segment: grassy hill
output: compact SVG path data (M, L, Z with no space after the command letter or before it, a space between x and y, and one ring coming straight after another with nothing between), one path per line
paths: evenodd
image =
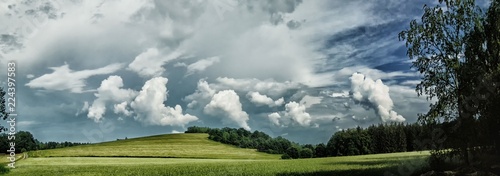
M64 148L29 152L29 157L16 162L16 168L5 175L62 175L85 176L89 175L116 176L128 175L132 176L169 175L214 175L277 175L281 176L290 175L294 176L311 175L383 175L388 174L407 175L427 167L425 160L428 156L429 152L415 152L336 157L289 160L280 160L280 155L274 155L258 152L254 149L243 149L209 140L207 134L172 134L152 136L87 145Z
M245 149L212 141L208 139L208 134L199 134L191 133L189 134L170 134L144 137L86 145L64 148L29 152L29 157L146 157L169 158L182 158L227 159L279 159L281 155L274 155L258 152L254 149Z

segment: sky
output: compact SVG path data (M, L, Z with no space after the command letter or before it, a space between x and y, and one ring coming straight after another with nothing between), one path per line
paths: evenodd
M275 137L281 136L299 143L326 143L335 131L359 126L366 127L372 124L397 122L412 123L417 121L417 114L427 112L429 104L425 97L418 97L414 88L420 81L420 74L410 67L412 62L407 56L404 42L398 40L397 33L408 28L411 20L421 18L423 4L434 5L435 1L406 1L394 0L372 1L290 0L264 1L222 0L215 1L197 0L175 0L169 1L141 0L133 1L119 0L73 1L53 0L2 0L0 8L2 25L0 29L0 66L5 69L10 61L16 62L16 86L17 130L30 131L39 141L97 142L159 134L184 132L189 126L228 127L263 131ZM7 71L0 74L0 86L7 87Z

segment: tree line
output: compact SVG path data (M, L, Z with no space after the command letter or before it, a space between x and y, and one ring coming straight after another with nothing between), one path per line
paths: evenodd
M81 145L90 144L90 143L68 142L67 141L63 142L52 142L54 141L46 142L41 142L34 138L32 134L30 132L26 131L20 131L15 134L15 138L13 141L9 140L8 139L8 135L4 133L0 133L0 152L2 152L6 153L10 146L10 142L15 142L16 153L19 153L29 151L40 150L60 148L76 146Z
M367 128L358 127L339 131L333 134L327 144L322 143L318 144L306 144L302 145L298 143L292 142L280 136L273 138L263 132L257 131L251 132L241 128L238 129L225 127L221 129L218 128L200 127L195 126L189 127L185 133L208 133L211 140L244 148L252 148L258 151L273 154L282 154L282 159L309 158L318 157L341 156L386 153L425 150L429 149L437 142L430 139L436 139L444 135L435 130L440 128L437 126L423 125L416 123L412 124L394 123L386 124L372 125Z
M184 133L208 133L209 135L208 139L226 144L237 146L243 148L249 148L256 149L260 152L264 152L272 154L289 154L284 158L312 158L314 154L312 150L308 148L304 148L299 145L288 140L280 136L273 138L267 134L263 132L257 131L251 132L246 130L242 128L237 129L235 128L230 128L226 127L221 129L217 128L201 127L193 126L188 128Z

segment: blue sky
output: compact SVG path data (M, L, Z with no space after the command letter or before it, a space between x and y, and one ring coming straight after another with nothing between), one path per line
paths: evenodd
M282 136L301 143L313 143L326 142L332 134L338 130L386 122L416 122L417 114L426 112L429 104L424 97L417 97L414 88L419 81L419 74L413 70L403 42L398 41L397 34L408 27L410 21L421 17L423 5L437 3L424 1L326 1L241 1L231 0L209 1L200 0L186 1L61 1L8 1L1 1L2 21L9 25L0 27L1 66L5 68L7 61L17 61L17 83L18 130L30 130L40 141L63 141L96 142L149 135L182 132L189 126L232 127L263 131L274 136ZM6 73L1 73L2 77L6 80Z

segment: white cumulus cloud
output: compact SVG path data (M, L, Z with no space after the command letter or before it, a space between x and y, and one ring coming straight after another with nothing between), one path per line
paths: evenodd
M284 103L284 99L282 98L280 98L275 101L269 97L265 95L263 95L258 92L253 92L253 91L247 93L247 96L250 101L258 106L266 105L270 107L274 107L283 105Z
M190 122L198 120L198 117L188 114L183 114L181 105L177 105L174 107L165 106L163 103L167 98L167 90L166 85L169 79L162 77L157 77L147 80L139 94L130 104L136 114L135 119L144 123L148 125L159 125L164 126L168 125L173 126L184 126Z
M122 114L126 116L130 116L133 112L131 111L127 108L128 104L127 100L126 102L125 100L124 102L117 104L114 105L114 113L119 114L121 113Z
M239 97L234 90L224 90L219 92L214 95L209 103L204 107L204 112L211 115L225 115L226 119L237 124L239 126L247 130L252 130L247 123L249 119L248 114L242 110L242 105L239 99ZM229 122L223 121L227 124Z
M369 104L369 106L373 108L379 116L383 122L390 121L402 122L406 119L393 110L393 102L389 94L389 87L384 84L380 79L374 80L365 76L365 75L358 73L354 73L350 78L351 82L351 86L352 98L356 101Z
M185 100L191 102L187 105L188 107L189 108L193 108L201 102L198 101L204 101L206 105L207 104L215 93L217 91L213 89L212 89L206 80L202 79L198 81L197 85L197 89L193 94L189 95L184 98Z
M281 115L279 113L275 112L270 114L269 113L268 117L271 122L277 126L281 125L280 124L279 120L281 117Z
M312 119L309 113L306 112L306 108L305 105L300 104L296 102L293 101L288 103L285 106L285 116L290 118L295 122L302 126L310 126Z
M129 101L133 99L137 95L136 91L129 89L123 89L123 79L119 76L113 75L102 81L100 86L95 94L96 98L97 97L89 107L87 117L92 119L97 122L101 120L106 111L106 105L108 102L112 103L116 103Z

